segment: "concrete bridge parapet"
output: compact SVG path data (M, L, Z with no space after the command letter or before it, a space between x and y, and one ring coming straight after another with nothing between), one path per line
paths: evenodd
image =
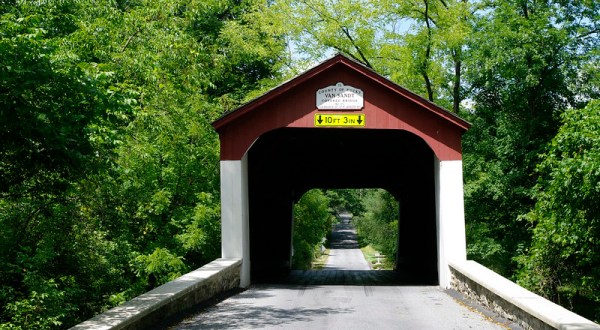
M451 287L466 296L477 301L487 308L520 325L525 329L550 329L573 330L600 330L600 325L578 315L540 296L529 291L474 261L463 261L461 262L450 262L451 282Z
M215 296L220 293L238 288L240 284L240 275L242 260L234 258L220 258L196 270L186 274L173 281L167 283L137 297L121 305L111 309L71 328L73 330L145 329L157 324L169 317L184 311Z

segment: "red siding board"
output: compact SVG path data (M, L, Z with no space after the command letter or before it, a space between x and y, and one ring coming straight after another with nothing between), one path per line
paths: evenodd
M219 134L221 141L221 160L240 160L251 146L253 142L266 132L283 127L314 127L314 113L334 113L338 111L317 111L315 94L318 89L340 82L364 90L365 107L359 111L352 110L339 112L357 112L364 113L366 117L366 128L379 129L396 129L408 131L422 138L431 148L440 160L461 160L461 137L469 126L467 122L420 97L392 83L368 69L342 56L338 55L307 72L216 121L213 125ZM324 129L346 129L344 128L320 128Z

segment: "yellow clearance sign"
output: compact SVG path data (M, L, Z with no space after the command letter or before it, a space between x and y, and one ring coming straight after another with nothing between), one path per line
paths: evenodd
M314 123L315 127L365 127L366 118L365 114L361 113L355 114L324 114L316 113L314 119Z

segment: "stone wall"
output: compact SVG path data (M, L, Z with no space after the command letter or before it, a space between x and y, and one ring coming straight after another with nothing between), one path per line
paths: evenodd
M451 280L451 287L465 296L478 302L485 307L514 322L526 329L553 329L576 330L600 329L600 325L594 323L521 287L487 268L473 261L465 261L450 264Z
M512 321L518 324L525 329L554 329L546 324L517 308L509 302L495 294L476 282L465 276L451 267L451 287L465 296L477 302L489 310L493 311L504 318Z

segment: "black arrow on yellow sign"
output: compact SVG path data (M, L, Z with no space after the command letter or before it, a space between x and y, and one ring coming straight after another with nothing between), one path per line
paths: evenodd
M319 115L318 120L317 120L320 125L323 121L321 117L321 115Z
M362 121L362 116L358 116L358 117L357 121L359 125L362 124L363 120Z

